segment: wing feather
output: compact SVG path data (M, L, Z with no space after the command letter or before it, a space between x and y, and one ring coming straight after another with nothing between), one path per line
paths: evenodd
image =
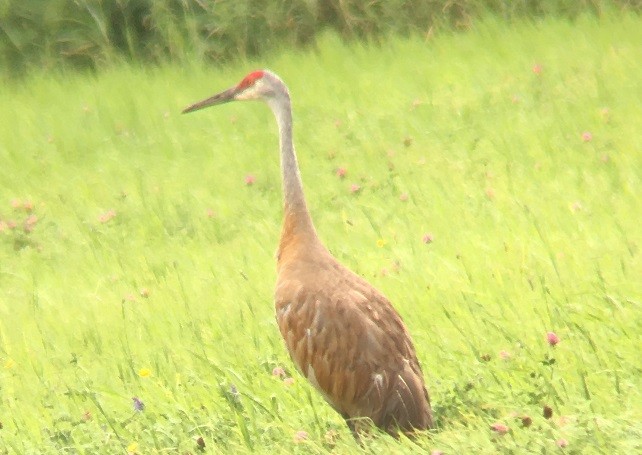
M275 298L277 321L291 357L300 370L339 413L350 418L368 417L378 426L390 432L397 426L404 430L431 428L432 424L429 401L422 374L411 339L401 318L385 296L358 276L336 263L324 268L316 266L308 275L301 268L294 273L280 273Z

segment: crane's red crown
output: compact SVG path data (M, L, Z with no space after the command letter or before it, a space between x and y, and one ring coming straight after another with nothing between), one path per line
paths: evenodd
M250 73L238 84L237 89L242 90L247 88L253 85L256 81L260 79L264 76L264 72L260 70L258 70Z

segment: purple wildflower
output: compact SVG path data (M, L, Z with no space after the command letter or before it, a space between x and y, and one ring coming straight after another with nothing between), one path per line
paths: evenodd
M132 397L133 405L134 410L137 412L141 412L145 409L145 405L142 400L141 400L137 397Z

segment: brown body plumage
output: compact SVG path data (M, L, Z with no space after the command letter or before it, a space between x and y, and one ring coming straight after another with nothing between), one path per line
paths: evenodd
M378 427L395 436L399 429L408 434L433 427L432 412L422 373L412 341L401 318L386 297L363 279L339 263L321 243L315 230L306 205L292 139L292 123L289 93L281 80L270 71L259 71L248 74L239 85L187 108L186 112L237 99L263 99L271 107L277 119L280 133L281 163L284 191L284 221L277 257L278 274L275 295L276 316L279 328L291 357L300 371L323 396L330 405L345 418L355 435L371 421Z

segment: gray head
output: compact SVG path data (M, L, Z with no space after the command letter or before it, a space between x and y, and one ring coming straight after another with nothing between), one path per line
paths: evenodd
M267 70L258 70L250 73L242 79L239 84L215 95L193 104L182 111L184 113L192 112L198 110L211 106L238 100L262 100L268 103L272 107L274 103L284 102L289 99L289 94L287 88L281 79L275 74Z

